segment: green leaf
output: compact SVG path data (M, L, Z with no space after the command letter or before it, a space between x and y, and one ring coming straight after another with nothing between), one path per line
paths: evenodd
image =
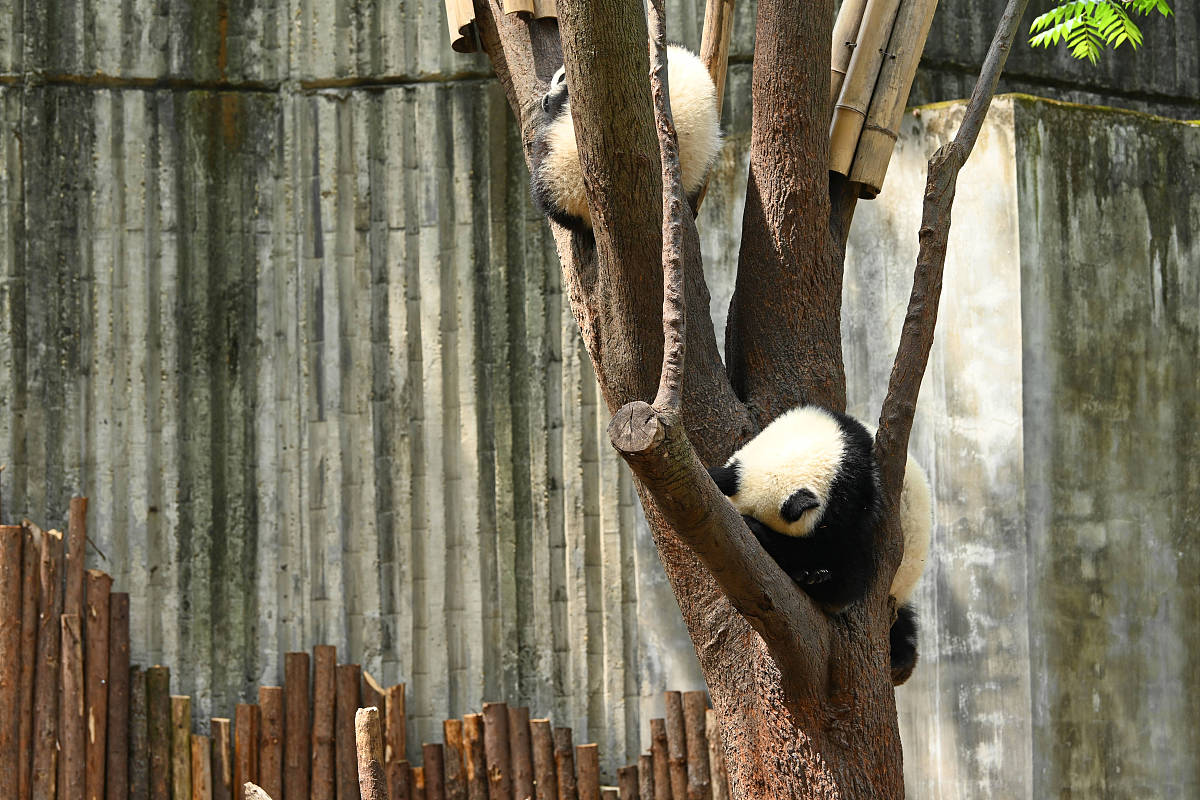
M1075 58L1086 59L1095 64L1106 49L1115 48L1127 43L1136 50L1143 42L1143 35L1130 13L1145 16L1156 12L1166 18L1173 13L1167 0L1070 0L1059 4L1037 16L1030 25L1030 45L1036 47L1048 47L1064 43Z

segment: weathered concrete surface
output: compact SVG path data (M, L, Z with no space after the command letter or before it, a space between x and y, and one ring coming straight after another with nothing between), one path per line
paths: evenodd
M1070 106L1017 96L998 99L958 187L938 336L919 405L913 450L930 472L938 500L931 566L920 587L922 665L899 695L909 793L919 797L1191 797L1200 794L1196 720L1200 704L1200 550L1190 536L1200 522L1200 449L1195 396L1200 388L1200 204L1187 189L1200 179L1200 127L1134 114ZM925 158L952 134L962 107L939 106L906 117L900 146L881 199L861 205L851 238L845 325L852 406L869 417L877 414L910 286Z

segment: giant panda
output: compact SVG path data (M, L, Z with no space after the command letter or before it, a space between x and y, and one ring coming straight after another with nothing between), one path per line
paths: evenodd
M535 136L531 152L532 171L531 188L535 203L550 218L569 229L587 232L592 228L570 106L564 68L560 68L554 75L541 104L545 116ZM698 194L718 154L720 144L719 113L716 103L716 88L707 70L697 56L683 47L672 45L667 48L668 60L668 84L672 114L678 137L682 182L685 194L692 200Z
M864 596L877 567L872 538L882 510L878 471L874 457L872 431L851 416L808 404L784 412L720 466L708 470L715 483L743 518L764 549L811 597L831 613L837 613ZM927 476L910 456L907 461L899 511L905 551L889 590L900 610L890 632L892 672L906 679L916 662L916 616L912 606L906 604L923 570L927 556L932 527L931 496Z

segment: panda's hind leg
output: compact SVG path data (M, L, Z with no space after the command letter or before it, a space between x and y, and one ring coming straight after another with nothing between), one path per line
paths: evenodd
M897 617L890 628L890 662L893 684L898 686L906 682L911 675L917 663L917 639L918 629L915 610L911 603L898 608Z

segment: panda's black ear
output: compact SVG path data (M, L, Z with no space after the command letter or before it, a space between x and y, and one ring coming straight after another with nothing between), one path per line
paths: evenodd
M738 493L740 481L739 474L739 462L735 461L726 466L709 468L709 473L717 486L725 496L732 496Z

